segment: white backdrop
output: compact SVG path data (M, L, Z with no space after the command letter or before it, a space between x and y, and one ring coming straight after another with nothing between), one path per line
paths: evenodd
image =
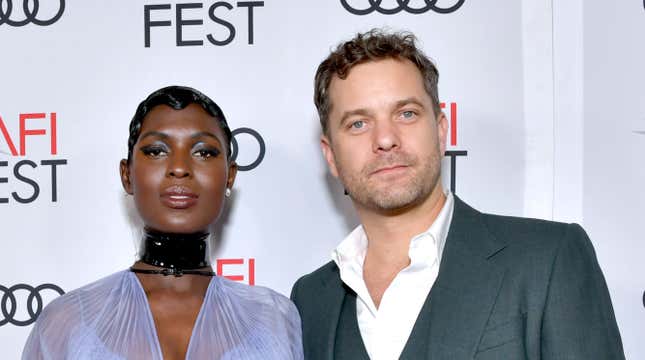
M214 256L221 261L223 275L237 275L242 282L272 287L288 296L293 281L329 260L330 250L357 224L351 205L326 169L318 146L319 126L312 100L314 70L332 46L360 31L382 26L413 31L440 69L440 95L456 136L447 150L468 152L456 159L456 194L483 211L581 222L589 231L606 274L629 359L645 358L645 345L638 341L643 325L643 275L636 227L643 212L643 177L642 156L645 146L643 96L643 49L633 42L645 25L645 11L638 1L613 6L609 32L603 2L578 0L566 3L531 0L466 1L454 12L443 14L437 12L355 15L344 8L340 0L316 1L125 1L42 0L31 22L23 26L11 22L27 18L21 1L15 1L8 17L7 2L0 1L1 64L6 69L0 81L0 131L0 216L3 234L0 243L0 286L55 284L65 292L129 266L134 261L138 232L129 199L123 194L118 175L118 161L127 154L127 126L138 103L154 89L173 84L193 86L213 98L223 109L232 128L251 128L261 136L267 152L256 168L239 174ZM31 326L17 326L0 316L0 354L4 360L17 358ZM239 163L246 166L257 159L261 147L251 135L238 134ZM15 289L16 304L12 322L29 321L28 290ZM56 201L52 202L52 159L67 162L56 166ZM347 5L361 10L370 6L368 0L346 0ZM63 2L62 16L50 25L34 24L55 16ZM444 183L450 185L450 161L444 161ZM455 0L439 0L436 5L445 9L459 3ZM57 294L47 288L42 293L45 304ZM14 311L8 297L1 299L7 313ZM382 8L396 8L395 0L382 0ZM426 2L411 0L409 6L420 9ZM632 204L620 200L626 191ZM179 41L203 43L178 46ZM35 183L41 191L33 198ZM178 12L185 23L178 26Z

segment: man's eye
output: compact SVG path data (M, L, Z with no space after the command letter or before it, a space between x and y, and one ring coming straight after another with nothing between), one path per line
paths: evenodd
M411 111L406 111L402 112L402 117L405 119L413 119L416 114L415 112Z
M357 121L355 121L351 123L351 128L354 129L360 129L364 127L365 126L365 122L361 120Z

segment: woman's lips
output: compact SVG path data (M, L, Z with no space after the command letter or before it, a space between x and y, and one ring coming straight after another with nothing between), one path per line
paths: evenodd
M185 209L189 208L193 206L197 203L198 199L198 195L192 192L190 188L183 186L171 186L163 191L161 195L161 200L164 205L170 208L175 209Z

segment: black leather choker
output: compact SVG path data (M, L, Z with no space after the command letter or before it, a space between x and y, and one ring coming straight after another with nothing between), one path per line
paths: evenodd
M196 270L210 265L209 264L206 257L208 233L178 234L163 233L146 230L141 250L141 261L147 264L164 268L156 270L130 268L131 272L147 274L160 274L166 276L171 275L175 276L190 275L194 275L215 276L214 272L210 271Z

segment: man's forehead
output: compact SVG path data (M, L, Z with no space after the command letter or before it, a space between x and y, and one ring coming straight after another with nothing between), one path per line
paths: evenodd
M357 102L367 102L387 99L387 102L394 103L414 97L424 100L431 101L426 93L423 78L420 71L412 62L391 59L372 61L360 64L351 69L344 79L335 74L331 80L329 88L330 110L336 105L349 106Z

